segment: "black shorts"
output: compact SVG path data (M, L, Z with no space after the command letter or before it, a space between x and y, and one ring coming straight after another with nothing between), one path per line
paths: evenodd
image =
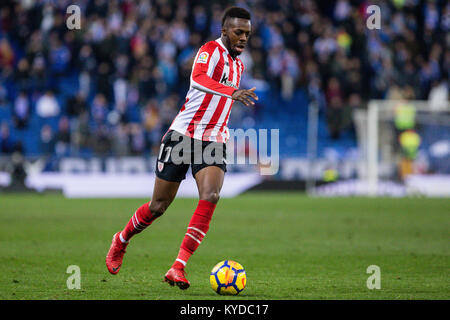
M204 141L191 138L176 131L169 130L163 138L156 163L156 176L164 180L174 182L180 182L185 179L188 170L191 165L192 169L192 174L195 178L196 173L202 169L209 166L217 166L226 172L226 144L210 141Z

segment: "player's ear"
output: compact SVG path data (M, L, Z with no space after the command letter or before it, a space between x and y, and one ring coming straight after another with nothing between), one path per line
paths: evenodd
M226 36L226 32L228 19L226 19L223 24L221 30L221 35Z

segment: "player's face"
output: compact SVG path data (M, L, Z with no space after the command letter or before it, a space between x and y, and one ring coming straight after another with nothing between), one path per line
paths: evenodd
M225 23L222 29L222 34L224 38L227 48L233 56L240 55L244 50L248 41L251 31L251 24L250 20L239 18L228 18Z

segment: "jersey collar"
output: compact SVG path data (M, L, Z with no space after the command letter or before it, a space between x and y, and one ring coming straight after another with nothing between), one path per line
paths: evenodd
M215 40L226 52L227 54L231 56L233 60L235 60L229 52L225 45L224 44L221 38L219 36L219 38Z

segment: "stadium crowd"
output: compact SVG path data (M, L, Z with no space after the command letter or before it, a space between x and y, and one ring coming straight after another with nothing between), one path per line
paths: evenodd
M316 100L328 122L329 136L338 140L342 130L351 126L352 109L364 107L368 100L389 98L432 99L436 96L448 98L448 71L450 67L450 4L446 1L393 0L375 1L247 0L230 3L226 1L106 0L30 0L10 1L0 2L0 114L9 115L0 120L0 153L11 153L15 150L28 151L13 132L26 131L33 127L32 135L40 137L39 153L43 154L74 155L87 150L96 154L140 155L159 147L159 140L180 108L188 88L193 57L202 43L220 37L222 13L226 7L233 5L245 7L252 13L252 34L248 49L240 56L247 68L240 87L267 86L281 93L280 112L283 100L289 101L297 90L304 90L310 99ZM72 31L66 27L67 6L77 4L81 10L81 29ZM381 30L369 30L366 25L368 4L378 4L381 14ZM264 113L264 101L257 107ZM245 116L255 117L250 109Z

